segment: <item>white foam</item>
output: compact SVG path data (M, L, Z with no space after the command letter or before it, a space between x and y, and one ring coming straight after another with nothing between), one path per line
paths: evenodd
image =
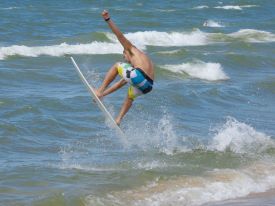
M114 172L124 171L124 169L120 169L107 167L106 168L102 167L98 167L86 165L82 165L77 163L73 163L69 164L61 164L57 166L55 165L49 165L52 167L59 168L57 169L70 170L76 170L88 172L101 172L116 171Z
M234 38L237 38L243 40L247 42L253 42L257 43L266 42L274 42L275 40L275 36L273 33L259 30L249 29L242 29L237 32L235 32L227 35Z
M213 129L216 133L211 143L208 148L211 150L224 151L228 149L236 153L260 153L267 150L269 148L275 148L275 143L270 137L263 133L257 131L252 127L244 123L238 121L232 117L228 117L227 121L222 127Z
M248 167L237 170L231 169L216 169L205 174L199 177L186 176L170 179L164 179L164 180L157 178L154 182L150 181L146 186L142 186L138 188L119 192L112 192L103 197L95 197L92 195L86 196L86 201L87 205L93 205L96 203L101 203L99 205L107 205L111 203L118 203L118 205L136 205L153 206L170 205L179 206L186 205L190 206L201 205L209 202L227 200L225 199L244 197L251 193L257 193L266 191L275 187L275 169L274 164L270 164L270 162L262 163L258 162L253 164Z
M194 7L194 9L203 9L208 8L210 7L206 5L202 5L200 6Z
M67 146L61 147L59 153L61 160L60 164L51 164L48 166L55 168L66 170L78 170L88 172L99 172L118 171L116 172L127 170L122 168L111 167L110 165L109 165L105 167L90 163L94 161L85 162L87 161L80 161L84 158L80 158L87 155L87 148L89 148L86 143L80 142L78 141L68 145Z
M185 73L194 78L197 78L210 81L226 80L230 78L225 74L221 65L222 64L216 63L207 63L203 62L199 61L201 62L182 63L184 64L176 65L165 65L163 68L176 73Z
M144 113L136 111L135 118L131 120L127 120L128 124L127 128L124 130L127 136L128 135L132 137L129 140L131 144L143 150L150 150L155 149L159 152L164 153L168 155L173 155L175 151L188 151L184 145L179 144L177 135L173 127L173 120L171 116L165 112L165 108L161 107L159 110L164 114L160 114L160 119L156 122L154 118L146 120L144 118ZM136 120L138 119L143 119L142 122ZM151 127L153 122L155 126ZM149 125L149 127L146 126ZM150 115L145 115L148 116Z
M0 50L0 59L4 59L10 56L18 55L22 56L35 57L42 55L57 56L61 56L67 54L109 54L122 53L122 47L120 44L116 43L94 42L87 44L82 44L70 45L66 43L63 43L59 45L45 46L40 46L30 47L22 45L23 46L16 45L8 47L1 47Z
M169 155L173 154L174 150L177 149L178 149L178 139L176 134L174 131L172 122L171 118L172 117L167 114L165 114L159 121L155 131L154 133L157 140L157 142L156 143L160 146L158 146L161 152L163 152ZM185 150L185 148L180 148L183 150Z
M275 41L275 36L273 33L259 30L247 29L243 29L236 32L229 34L211 33L207 33L197 30L190 32L166 32L150 31L130 33L126 34L126 37L135 45L139 48L144 50L148 46L159 46L163 47L180 46L197 46L211 44L219 42L222 36L222 41L227 38L234 41L237 39L246 42L258 42L262 43ZM123 50L122 47L114 35L110 33L105 33L111 42L99 42L95 41L87 44L72 44L63 43L58 45L38 46L33 46L33 47L22 45L16 45L5 47L0 47L0 61L10 56L17 55L31 57L37 57L42 55L57 56L62 56L68 54L121 54ZM208 22L210 26L223 26L215 22Z
M162 162L158 160L154 160L150 162L138 162L136 166L136 168L140 169L149 170L155 169L158 168L165 168L169 166L164 162Z
M126 34L126 37L138 47L142 49L145 49L147 45L152 46L160 46L164 47L175 46L197 46L210 44L218 42L212 39L212 37L223 35L225 37L235 38L240 39L247 42L270 42L275 41L275 35L270 32L252 29L242 29L236 32L229 34L213 33L209 33L203 32L198 29L191 32L168 32L150 31L130 33ZM218 22L211 20L206 21L206 26L221 27L224 26ZM118 41L114 35L110 33L106 33L106 36L114 43L118 43Z
M240 7L245 8L249 8L256 7L260 7L257 5L243 5Z
M257 5L240 5L242 6L238 5L228 5L224 6L218 6L213 8L219 9L232 10L243 10L241 9L245 8L257 7Z
M35 57L42 55L57 56L61 56L67 54L117 54L117 53L121 54L123 50L122 47L114 35L110 33L106 33L107 37L112 41L111 43L103 42L94 42L86 44L76 44L72 45L65 43L59 45L43 46L37 46L31 47L23 45L15 45L7 47L0 47L0 61L10 56L18 55L22 56ZM126 34L126 37L135 44L138 48L142 49L146 49L146 45L159 46L192 46L203 45L207 44L207 34L198 30L188 33L173 32L169 33L165 32L150 31L131 33Z
M204 22L203 25L203 26L208 27L225 27L223 25L215 21L212 20L208 20Z
M171 55L176 54L182 51L178 49L175 50L165 51L156 52L156 53L166 55Z
M166 13L171 12L175 12L177 10L175 9L156 9L156 11L164 12L168 12Z
M202 32L199 30L194 30L196 31L188 32L167 32L149 31L130 33L125 34L126 38L127 38L132 42L139 47L143 47L147 45L156 46L191 46L206 45L208 41L207 40L207 33ZM117 42L117 41L116 37L112 34L111 33L107 33L107 37L111 40L115 42Z
M243 9L239 6L236 6L229 5L225 6L221 6L213 7L217 9L234 10L241 10Z
M146 48L146 46L160 46L164 47L175 46L197 46L210 44L218 42L210 38L222 35L219 33L209 33L203 32L197 29L197 30L190 32L166 32L150 31L130 33L126 34L126 37L138 47L142 49ZM271 42L275 41L275 36L273 33L259 30L249 29L242 29L238 31L230 34L222 34L226 37L234 38L239 39L246 42ZM114 42L118 42L115 36L110 33L106 33L107 37ZM210 26L224 26L216 22L209 20Z
M19 9L21 7L9 7L5 8L0 8L0 10L8 10Z
M254 168L250 168L245 170L239 171L227 169L228 170L216 170L210 173L208 177L198 180L201 182L196 186L194 186L166 191L163 193L154 195L146 200L144 201L145 205L151 205L155 203L161 203L163 205L167 204L171 201L175 203L172 205L181 205L180 202L185 202L186 205L200 205L207 202L214 201L219 201L231 198L242 197L247 195L252 192L263 192L269 189L274 187L275 182L275 178L274 174L270 173L275 168L270 168L265 164L266 170L262 171L259 171L259 174L252 173Z

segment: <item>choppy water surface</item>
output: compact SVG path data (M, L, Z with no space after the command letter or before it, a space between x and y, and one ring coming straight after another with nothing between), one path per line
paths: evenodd
M237 198L275 188L275 64L275 49L274 5L267 1L193 1L189 2L175 1L170 2L148 1L46 1L4 1L0 1L0 183L0 205L200 205L211 202ZM101 17L101 10L108 8L113 19L125 34L127 38L151 57L156 67L156 81L153 92L137 99L121 125L131 146L127 148L108 125L74 70L68 56L73 56L92 85L99 85L110 66L117 61L122 61L122 48ZM117 114L127 91L127 87L105 98L104 102L113 115Z

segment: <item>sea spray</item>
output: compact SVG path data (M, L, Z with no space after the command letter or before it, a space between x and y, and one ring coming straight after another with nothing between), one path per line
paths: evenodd
M164 115L160 120L157 127L156 126L157 130L155 132L159 138L158 146L160 150L161 151L167 154L173 154L173 151L177 148L177 144L178 140L177 141L177 136L174 131L173 126L173 125L171 122L171 118L168 114L164 114Z
M172 116L168 114L164 107L160 107L160 111L162 111L160 114L160 119L157 120L153 118L148 114L147 118L143 118L144 114L134 111L132 111L137 113L132 119L127 121L127 126L125 129L126 135L130 136L129 140L133 146L137 147L140 149L145 151L150 150L153 148L160 152L167 154L172 154L176 150L183 150L186 148L182 148L182 145L178 144L178 137L174 130L173 120ZM142 122L137 120L142 119Z
M209 151L210 150L224 151L229 150L235 153L249 153L254 154L258 153L259 154L266 151L270 148L275 148L275 142L267 135L263 133L257 131L252 127L244 123L238 121L232 117L228 117L226 123L222 127L218 128L211 129L216 133L212 140L212 141L208 147Z

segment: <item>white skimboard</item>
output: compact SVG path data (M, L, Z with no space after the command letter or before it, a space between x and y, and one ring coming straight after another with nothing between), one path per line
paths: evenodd
M116 123L112 116L106 108L102 102L97 96L93 88L88 82L84 76L80 69L73 58L74 57L70 57L75 68L84 84L85 85L92 96L93 98L96 102L100 110L102 111L106 118L110 120L111 126L111 127L115 129L118 134L121 138L122 142L123 140L124 145L127 145L128 143L128 142L125 135L121 129Z

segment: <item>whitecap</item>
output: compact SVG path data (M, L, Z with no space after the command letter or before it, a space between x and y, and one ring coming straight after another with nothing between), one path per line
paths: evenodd
M115 35L106 32L106 36L110 39L111 42L99 42L95 41L87 44L75 44L71 45L66 43L64 43L57 45L41 46L37 46L31 47L23 45L14 45L6 47L0 47L0 60L4 59L10 56L18 55L22 56L35 57L42 55L56 56L60 56L68 54L121 54L123 50ZM126 34L126 36L134 45L143 50L145 50L147 45L156 46L192 46L203 45L207 44L207 34L198 30L191 32L187 33L183 32L173 32L169 33L165 32L150 31L130 33Z
M224 6L217 6L213 8L219 9L232 10L243 10L241 9L245 8L257 7L257 5L240 5L242 6L238 5L228 5Z
M195 7L192 9L202 9L209 8L209 6L203 5Z
M80 44L70 45L66 43L63 43L59 45L44 46L40 46L30 47L22 45L15 45L8 47L1 47L0 50L0 59L4 59L8 57L8 56L21 55L19 56L36 57L42 55L56 56L60 56L68 54L115 54L119 53L121 54L123 50L121 45L117 43L94 42L87 44Z
M221 65L222 64L216 63L207 63L199 61L195 62L185 63L182 64L176 65L165 65L162 67L172 72L179 73L185 73L189 75L190 77L195 78L211 81L226 80L230 78L225 74Z
M10 10L19 9L21 7L9 7L5 8L0 8L0 10Z
M208 20L204 22L203 25L203 26L208 27L225 27L223 25L218 22L212 20Z
M207 33L205 33L197 29L197 30L190 32L165 32L153 31L149 31L130 33L125 34L125 36L139 48L143 48L147 45L154 46L193 46L206 45L208 41L207 40ZM117 42L116 36L110 33L106 33L107 37L112 41Z
M168 54L166 55L171 55L179 53L181 50L177 49L176 50L166 51L161 51L156 53L161 54L166 54L164 55Z
M114 191L100 197L92 195L88 195L85 199L86 205L110 205L114 203L117 205L136 205L134 206L169 205L179 206L186 205L190 206L201 205L210 202L219 201L247 196L251 193L257 193L264 192L275 187L275 169L274 164L267 162L257 162L245 168L235 169L215 169L206 173L202 176L183 176L166 179L156 178L152 181L148 181L145 185L131 189L120 191Z
M237 38L243 40L247 42L261 43L262 42L274 42L275 40L275 36L273 33L265 31L250 29L242 29L238 31L227 35L230 37Z
M146 46L152 46L169 47L173 46L177 47L188 46L199 46L222 42L224 41L233 41L238 40L246 42L258 43L273 42L275 41L275 36L273 33L265 31L250 29L243 29L230 34L214 33L206 33L197 29L190 32L169 32L149 31L129 33L124 35L139 49L146 50ZM57 56L62 56L68 54L122 54L123 49L114 34L108 33L104 33L110 41L108 42L99 42L95 41L90 43L82 44L70 44L64 43L57 45L37 46L15 45L3 47L0 47L0 61L10 56L15 56L15 55L31 57L37 57L42 55ZM214 27L219 25L214 25L210 22Z
M238 6L228 5L226 6L219 6L213 7L217 9L234 10L242 10L241 6Z
M212 141L208 147L209 150L224 151L228 149L236 153L260 153L267 150L269 148L275 148L275 144L273 140L267 135L261 132L256 131L253 127L244 123L238 121L232 117L228 117L226 123L222 127L213 129L216 133Z

